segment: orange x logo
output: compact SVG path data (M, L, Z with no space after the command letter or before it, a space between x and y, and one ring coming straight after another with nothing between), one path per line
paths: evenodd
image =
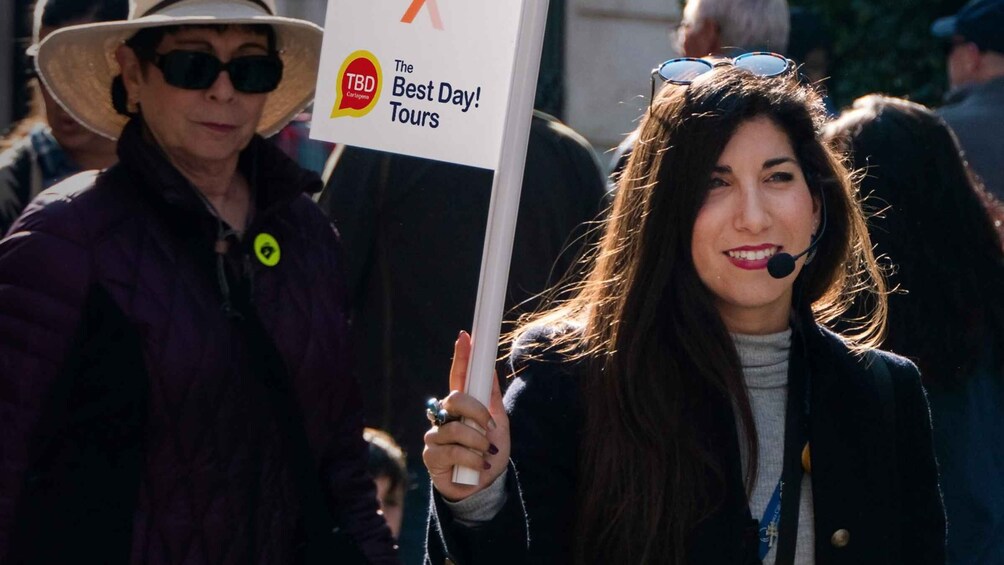
M435 0L412 0L411 4L400 21L403 23L412 23L421 9L423 5L427 6L430 17L432 21L432 26L439 31L444 29L443 23Z

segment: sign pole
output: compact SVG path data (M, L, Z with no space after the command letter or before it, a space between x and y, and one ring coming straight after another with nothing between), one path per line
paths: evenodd
M499 162L494 177L480 274L478 295L472 327L472 351L469 363L465 391L484 405L489 404L498 349L514 237L541 56L549 0L523 0L513 77L504 126ZM481 471L456 465L453 472L453 481L458 484L477 485ZM474 422L465 420L466 424L481 430Z

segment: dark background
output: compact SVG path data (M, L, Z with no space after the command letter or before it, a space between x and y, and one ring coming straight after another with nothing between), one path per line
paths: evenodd
M10 55L14 58L10 77L0 77L0 84L4 88L10 88L12 93L11 121L15 122L27 113L27 92L25 88L26 74L28 67L24 51L30 43L31 37L31 8L34 0L14 0L14 37L1 39L15 43ZM6 129L6 125L0 123L0 129Z
M817 11L826 22L832 40L831 79L827 86L837 108L850 105L855 98L867 93L878 92L905 97L929 105L938 106L947 86L944 45L930 34L930 26L937 18L955 13L965 4L965 0L789 0L790 5L806 7Z

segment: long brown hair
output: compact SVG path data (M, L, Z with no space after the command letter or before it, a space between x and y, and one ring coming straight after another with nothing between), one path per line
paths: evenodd
M713 166L739 124L765 115L787 133L814 197L825 199L828 224L813 261L801 270L793 285L796 303L811 306L818 322L833 321L847 306L849 297L863 290L874 291L873 311L848 341L864 349L880 338L884 322L884 287L871 252L867 231L847 169L817 135L824 118L823 105L814 90L786 78L761 78L735 68L719 68L686 87L668 86L657 96L639 128L639 139L620 181L611 213L604 226L601 239L588 258L583 281L565 289L567 298L548 311L526 319L521 331L542 325L570 328L549 344L584 363L582 386L585 417L580 438L575 558L577 562L684 563L687 535L722 502L727 460L703 426L709 419L709 406L733 407L750 457L745 488L751 490L756 471L756 438L751 408L734 344L692 262L691 243L694 221L703 204Z
M947 124L928 108L905 100L873 95L856 100L853 108L826 127L825 135L847 143L855 166L865 172L860 183L865 203L881 212L868 219L878 255L892 264L890 281L900 290L891 294L888 334L884 347L917 361L926 384L950 386L963 382L989 361L996 372L1004 370L1004 300L1000 297L1004 284L1004 209L965 165L957 140Z

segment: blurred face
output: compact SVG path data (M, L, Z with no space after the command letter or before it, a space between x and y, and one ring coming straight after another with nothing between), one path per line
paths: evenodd
M772 278L767 271L768 258L782 251L795 255L807 248L819 220L819 214L787 134L768 119L761 117L743 123L729 141L720 157L710 180L710 190L695 222L692 241L692 255L698 276L712 293L720 314L729 330L735 333L760 334L782 331L787 328L792 299L793 282L804 264L805 258L799 258L794 273L780 280Z
M95 133L79 123L62 108L52 97L44 85L40 83L40 88L45 109L46 120L50 127L53 136L62 148L72 157L76 153L82 151L92 151L103 144L113 147L114 142ZM39 31L40 41L58 28L42 26ZM66 23L67 26L88 23L92 20L83 19Z
M954 88L963 86L977 81L975 70L979 61L980 53L978 47L974 44L966 41L960 36L956 36L948 47L947 70L950 86Z
M374 479L377 490L377 499L382 513L395 539L399 537L403 517L404 495L404 489L402 485L392 490L390 489L391 482L390 478L386 476L380 476Z
M677 48L682 56L691 57L702 57L714 53L717 48L717 26L715 22L704 19L700 19L696 17L699 0L690 0L685 7L681 22L677 30Z
M160 69L152 64L141 65L131 49L122 46L117 53L123 69L123 76L130 98L139 104L140 110L154 138L175 164L182 163L197 167L221 162L236 163L238 154L247 146L257 128L268 94L247 94L234 89L227 72L223 70L209 88L198 90L184 89L167 84ZM267 54L267 37L245 29L228 27L224 32L193 26L165 36L155 52L162 55L175 50L207 52L225 63L235 57Z
M700 20L696 22L683 20L677 29L677 49L682 56L691 57L701 57L710 54L711 51L706 40L706 34L702 33L703 28L706 24Z

